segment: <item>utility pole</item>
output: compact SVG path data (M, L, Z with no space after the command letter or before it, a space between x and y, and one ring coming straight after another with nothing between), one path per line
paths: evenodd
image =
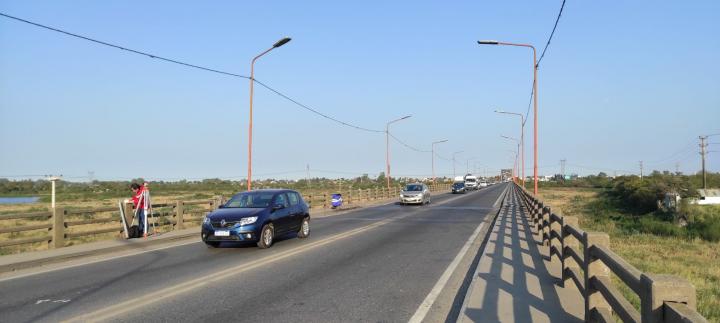
M310 169L309 164L306 164L306 179L307 187L310 188Z
M561 159L560 162L561 170L561 174L564 180L565 176L565 171L566 159Z
M706 139L707 141L708 136L700 136L699 135L701 152L700 153L702 157L702 167L703 185L703 189L707 189L706 178L706 170L705 163L706 151L706 147L708 146L705 142Z
M680 173L679 169L680 165L679 162L676 162L675 168L676 170L676 175L679 175Z
M51 208L55 210L56 200L56 183L57 181L62 179L62 175L58 176L50 175L47 179L52 182L51 183Z
M643 178L643 161L639 161L640 171L640 179L642 182Z

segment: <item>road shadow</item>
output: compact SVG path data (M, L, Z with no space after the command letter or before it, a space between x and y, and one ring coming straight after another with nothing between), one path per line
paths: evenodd
M463 315L465 319L475 322L583 322L576 314L566 312L562 304L568 294L561 287L557 286L558 278L554 277L546 268L541 250L529 224L525 213L517 194L509 194L507 202L503 206L492 232L484 254L480 262L473 292Z

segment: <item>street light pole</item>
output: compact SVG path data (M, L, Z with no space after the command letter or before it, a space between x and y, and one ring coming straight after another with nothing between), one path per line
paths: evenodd
M436 176L435 178L434 161L434 157L435 153L434 152L434 148L435 144L443 143L449 141L447 140L439 140L441 141L436 141L431 143L431 150L432 172L433 184L435 184Z
M538 194L538 130L538 111L537 102L538 98L537 83L537 65L536 50L534 46L528 44L510 43L493 40L480 40L477 44L486 45L503 45L510 46L527 47L533 49L533 76L534 120L534 167L534 195Z
M455 163L456 163L455 155L464 152L462 151L457 151L452 154L453 170L453 181L456 175L456 167Z
M524 127L525 121L524 116L520 113L508 112L500 110L495 110L494 112L503 114L516 115L520 117L521 121L521 137L520 141L521 149L520 148L521 155L520 160L521 158L522 170L522 186L525 187L525 179L526 177L524 172L525 168L524 161L525 161L524 154L525 149L524 142Z
M248 138L248 167L247 174L247 190L250 191L251 189L252 173L252 151L253 119L253 100L254 78L254 67L255 61L259 58L272 50L285 44L291 40L288 36L276 42L271 48L270 48L253 58L251 62L250 88L249 99L249 115Z
M520 152L520 142L518 139L502 135L501 136L501 137L506 139L515 141L517 144L516 159L516 163L519 156ZM519 163L517 163L517 164L518 170L516 174L518 175L516 176L520 176L519 166L520 167Z
M390 188L390 163L389 142L389 125L391 124L411 117L411 115L407 115L407 116L397 119L391 121L386 124L386 173L387 185L388 191Z

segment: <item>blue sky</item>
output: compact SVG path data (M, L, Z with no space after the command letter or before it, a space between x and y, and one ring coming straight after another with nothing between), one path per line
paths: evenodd
M520 136L517 119L493 113L494 108L526 113L532 81L532 52L523 48L477 45L478 38L530 43L543 49L562 1L367 1L352 3L333 1L194 2L172 1L0 1L0 12L142 51L249 76L250 60L285 35L294 40L257 61L256 78L305 104L334 117L366 128L383 129L387 121L412 113L412 118L392 125L391 133L419 149L429 149L432 140L449 139L436 150L444 158L459 150L457 172L464 172L466 165L493 173L512 166L514 145L499 135ZM93 171L97 179L245 178L247 163L248 81L187 68L87 42L0 17L0 175L57 174L80 178ZM559 172L560 159L567 159L567 173L639 173L639 161L644 160L647 169L696 171L700 168L697 136L720 132L720 66L715 59L720 49L720 2L618 1L612 2L568 1L557 31L539 70L539 163L541 175ZM385 136L338 125L308 112L258 86L255 91L253 172L258 176L301 178L308 163L313 176L348 177L385 171ZM393 175L430 176L430 153L416 152L391 141ZM526 174L532 174L532 121L526 125ZM436 158L436 174L453 175L452 162ZM709 170L720 171L720 152L708 155Z

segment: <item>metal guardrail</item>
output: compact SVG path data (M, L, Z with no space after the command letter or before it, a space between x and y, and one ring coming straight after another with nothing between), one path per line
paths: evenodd
M684 279L676 276L644 273L627 262L609 248L609 237L606 233L586 232L579 228L577 217L565 216L553 213L551 207L519 185L513 184L529 212L528 216L536 233L541 236L543 245L549 248L550 265L562 267L562 287L570 280L575 284L585 300L585 322L616 322L613 314L624 322L708 322L696 310L696 292L694 286ZM611 273L615 275L639 297L641 303L640 312L628 301L612 283L610 277Z
M9 239L0 242L0 248L4 247L33 244L41 242L47 243L48 248L61 248L67 245L66 240L69 239L114 232L121 234L123 229L119 219L117 207L104 207L76 210L70 210L59 206L49 211L41 212L8 214L0 215L0 221L9 220L27 220L39 223L0 227L0 234L10 234ZM208 213L219 207L226 200L221 196L217 196L211 199L157 203L152 204L153 212L148 215L148 225L165 226L169 230L177 230L184 229L186 223L198 223ZM339 192L343 195L344 203L350 205L364 202L398 197L401 187L385 188L379 188ZM326 193L302 195L310 209L331 208L331 193ZM450 184L438 184L431 187L431 191L449 190ZM132 214L133 210L132 205L128 203L124 207L125 214ZM104 228L87 230L90 225L112 225ZM40 236L18 236L26 232L33 232ZM44 234L39 234L40 230L44 230ZM72 219L78 217L82 219Z

